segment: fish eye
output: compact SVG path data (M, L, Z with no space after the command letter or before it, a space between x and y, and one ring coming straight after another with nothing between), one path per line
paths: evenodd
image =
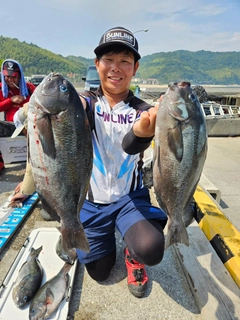
M66 85L65 84L61 84L63 85L60 85L60 91L63 92L63 93L68 91L68 89Z
M32 309L30 312L30 313L31 316L35 315L36 311L35 313L35 309Z
M196 97L194 93L190 93L188 97L191 101L195 101L196 99Z
M24 302L27 302L28 298L27 296L24 296L23 299Z

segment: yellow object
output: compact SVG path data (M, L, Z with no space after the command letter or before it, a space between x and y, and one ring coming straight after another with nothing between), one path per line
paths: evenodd
M219 207L209 195L198 185L196 190L194 194L194 198L198 207L200 211L197 219L200 227L218 254L227 269L240 289L240 233L225 216Z

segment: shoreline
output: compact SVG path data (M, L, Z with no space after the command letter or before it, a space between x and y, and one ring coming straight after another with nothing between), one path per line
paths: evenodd
M240 85L200 85L209 93L216 93L220 95L240 95ZM145 91L163 91L167 89L169 85L165 84L160 85L142 84L138 84L140 88L140 90ZM195 86L193 83L192 86Z

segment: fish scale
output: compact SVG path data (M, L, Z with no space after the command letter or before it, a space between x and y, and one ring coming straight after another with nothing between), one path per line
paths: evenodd
M158 110L156 121L155 140L153 162L153 182L155 194L160 207L166 212L169 218L168 223L168 231L165 246L166 249L174 243L183 243L189 246L188 236L184 222L183 217L187 207L191 201L202 172L207 153L207 135L205 119L198 99L191 87L190 83L184 82L178 83L170 84L168 89L161 99Z

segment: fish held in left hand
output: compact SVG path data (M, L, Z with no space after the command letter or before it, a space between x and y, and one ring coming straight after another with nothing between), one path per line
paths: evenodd
M89 184L92 169L93 157L92 143L90 126L83 105L77 92L71 83L60 74L56 73L50 73L35 90L30 99L28 110L28 134L29 156L35 185L44 209L56 220L61 221L62 244L65 252L75 247L89 253L89 244L82 225L79 218L79 214L86 196Z
M168 231L165 244L166 249L174 243L182 243L189 246L189 241L187 231L183 219L183 215L192 198L201 176L207 153L207 135L205 119L198 99L189 82L171 83L167 91L161 98L159 105L156 121L153 166L153 181L155 194L160 207L166 212L169 218L168 223Z

